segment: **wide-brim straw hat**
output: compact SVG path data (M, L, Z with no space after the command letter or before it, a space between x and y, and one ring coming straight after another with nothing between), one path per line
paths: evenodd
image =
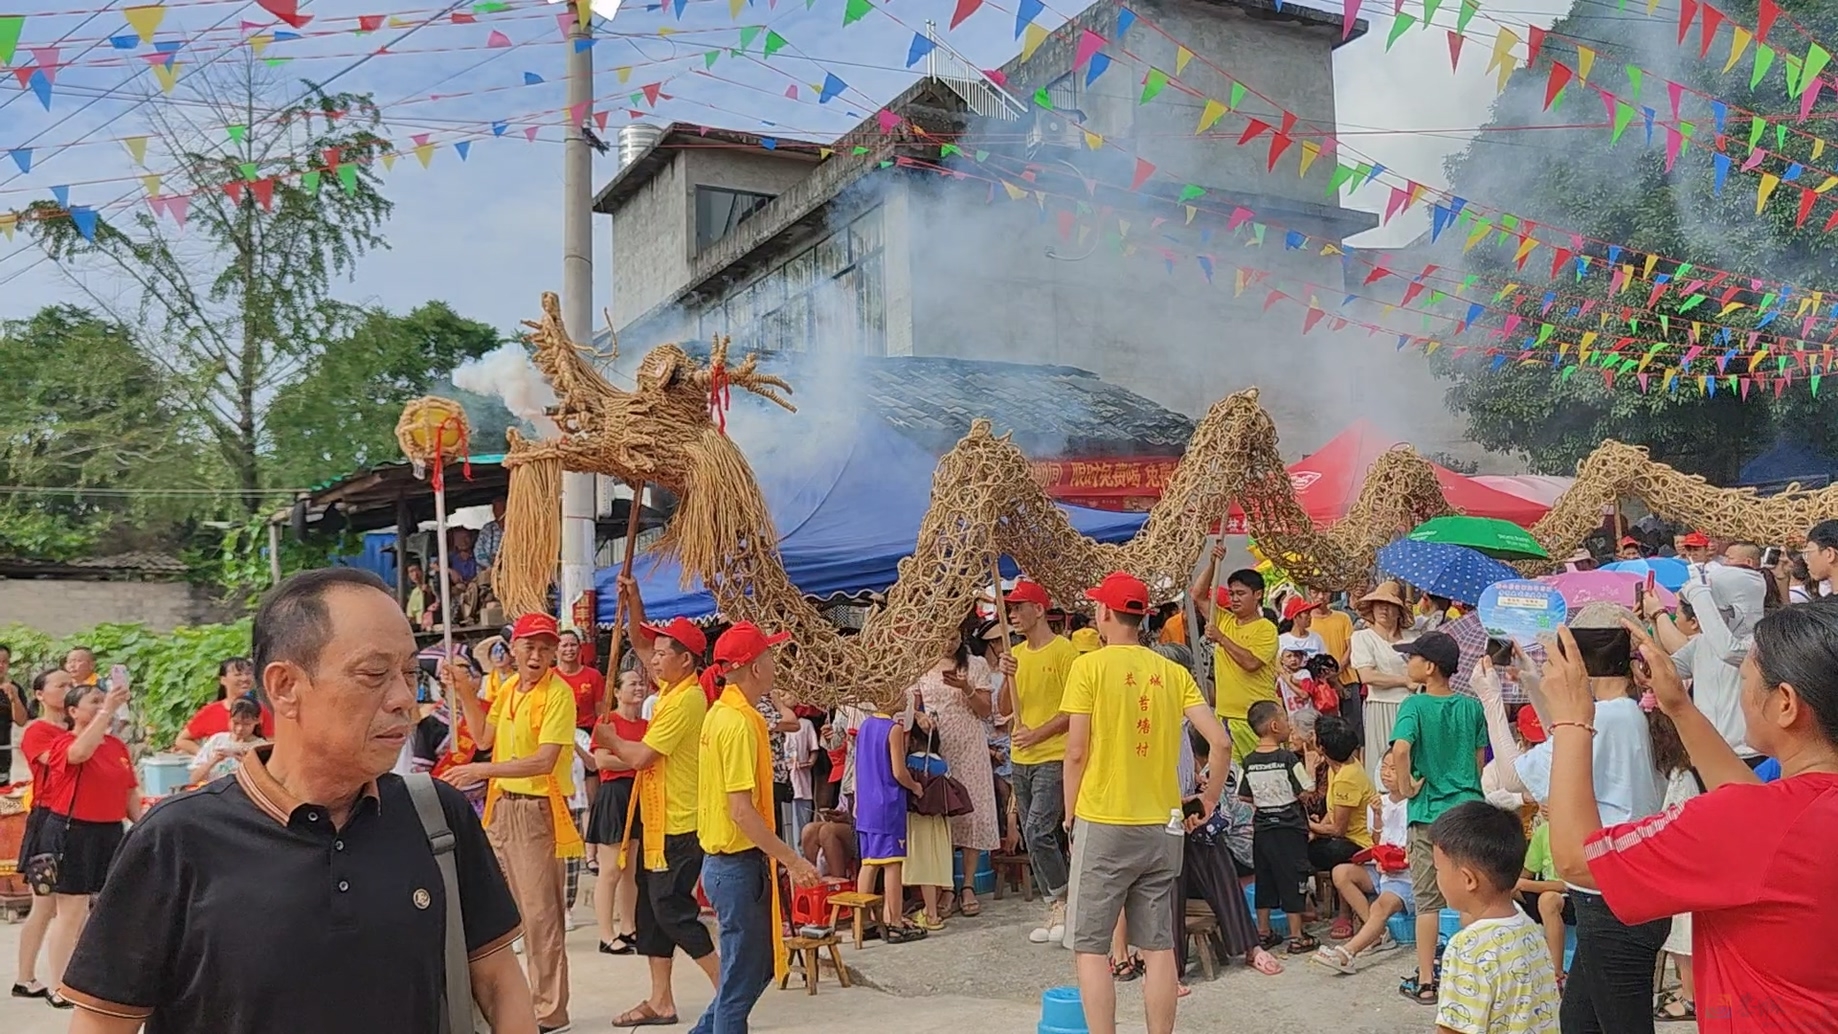
M1381 583L1370 592L1360 598L1355 604L1355 610L1370 624L1372 605L1381 602L1390 603L1398 607L1403 615L1408 616L1409 607L1402 597L1400 584L1394 580L1388 580Z
M476 644L472 650L472 656L484 671L492 670L491 653L494 647L506 643L501 635L488 638Z

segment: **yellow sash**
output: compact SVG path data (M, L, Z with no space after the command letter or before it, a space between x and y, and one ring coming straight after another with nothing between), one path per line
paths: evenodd
M559 859L580 858L585 857L585 843L552 771L535 777L545 792L550 811L555 845L555 857ZM556 680L552 673L536 687L523 694L521 711L527 716L534 740L539 736L549 692ZM496 804L502 792L499 780L491 779L488 786L482 822L483 826L489 827ZM514 694L505 703L505 720L501 721L500 735L506 731L503 727L514 724L517 718L511 705L520 702ZM501 736L494 744L493 761L517 759L500 756L500 751L507 756L511 750L511 744ZM519 692L514 676L499 692L515 694Z
M770 829L774 824L773 769L768 727L764 717L734 686L727 686L715 705L732 708L745 718L753 734L756 764L753 804ZM776 862L768 854L767 860L770 889L775 980L784 978L789 969L789 958L783 935L784 924Z
M671 759L661 755L654 764L638 771L635 776L634 791L629 801L619 856L619 864L623 868L628 857L634 814L643 816L643 866L648 871L666 871L665 844L668 803L666 788L666 771ZM703 691L692 676L673 687L662 688L654 710L662 708L669 696L689 690Z

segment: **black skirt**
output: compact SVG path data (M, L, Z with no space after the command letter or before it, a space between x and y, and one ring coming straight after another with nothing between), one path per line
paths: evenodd
M627 812L634 790L634 778L617 778L601 782L598 793L594 797L585 835L586 842L591 844L615 846L622 842L624 835Z
M29 817L21 852L22 863L37 854L58 854L58 879L54 889L56 894L89 896L99 893L106 879L115 854L124 836L122 822L93 822L70 819L36 807Z

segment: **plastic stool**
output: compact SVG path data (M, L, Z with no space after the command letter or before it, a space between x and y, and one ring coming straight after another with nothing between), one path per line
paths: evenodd
M1289 937L1289 928L1286 914L1277 909L1272 909L1270 917L1271 931L1278 936ZM1244 890L1247 907L1251 912L1254 919L1256 914L1255 893L1255 883L1245 885Z
M1439 947L1445 945L1449 939L1462 928L1460 913L1456 910L1448 908L1442 908L1439 913L1437 943Z
M1565 943L1563 961L1563 966L1565 974L1569 972L1576 949L1576 928L1568 925L1565 929Z
M1078 989L1074 987L1054 987L1042 992L1042 1016L1037 1028L1037 1034L1089 1034Z
M1394 941L1400 945L1407 946L1413 946L1416 940L1415 919L1414 913L1396 913L1387 918L1387 929Z

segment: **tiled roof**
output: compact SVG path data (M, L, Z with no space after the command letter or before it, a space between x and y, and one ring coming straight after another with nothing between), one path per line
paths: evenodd
M166 554L146 552L130 552L110 556L77 558L67 561L53 561L14 557L0 557L0 573L13 577L91 577L110 574L128 574L162 578L185 574L187 565L178 558Z

